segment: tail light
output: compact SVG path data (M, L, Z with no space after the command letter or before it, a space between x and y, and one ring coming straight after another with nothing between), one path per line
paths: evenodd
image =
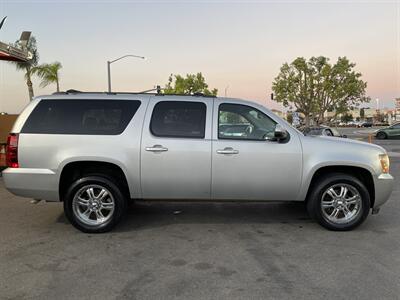
M6 161L7 167L13 168L17 168L19 167L18 158L18 134L10 133L7 140L6 153Z

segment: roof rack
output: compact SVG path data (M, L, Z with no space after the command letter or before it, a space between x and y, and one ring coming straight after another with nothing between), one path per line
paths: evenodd
M129 95L130 94L134 95L141 94L149 94L157 96L188 96L199 97L212 98L216 98L216 96L212 95L206 95L202 93L194 93L190 95L186 94L165 94L161 93L161 89L158 85L157 88L140 92L93 92L81 91L73 89L69 89L65 91L52 93L54 94L52 95L58 95L79 94L106 94L110 95L125 94ZM155 93L150 93L153 91L158 91Z

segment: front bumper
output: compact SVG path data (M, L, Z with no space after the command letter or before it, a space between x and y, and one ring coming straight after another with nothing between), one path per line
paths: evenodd
M394 183L394 179L392 175L388 174L382 174L374 178L375 194L375 200L373 209L374 208L378 208L382 205L389 199L393 189Z
M2 172L3 179L6 187L9 191L18 196L51 201L59 201L58 180L56 173L51 170L47 169L18 168L17 168L8 168Z

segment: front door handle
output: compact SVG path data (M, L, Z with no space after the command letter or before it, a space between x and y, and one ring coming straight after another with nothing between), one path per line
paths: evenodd
M217 151L218 154L238 154L239 152L239 151L234 149L231 147L226 147L226 148L218 150Z
M164 147L161 145L155 145L151 147L146 147L145 149L146 151L155 152L164 152L168 151L168 148Z

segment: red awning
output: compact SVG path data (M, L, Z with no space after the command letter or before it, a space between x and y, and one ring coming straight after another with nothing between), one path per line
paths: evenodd
M7 53L5 53L0 51L0 60L11 61L17 61L22 62L26 60L24 60L14 56Z
M28 60L29 58L29 53L20 49L4 43L0 42L0 60L11 61L16 61L23 62Z

